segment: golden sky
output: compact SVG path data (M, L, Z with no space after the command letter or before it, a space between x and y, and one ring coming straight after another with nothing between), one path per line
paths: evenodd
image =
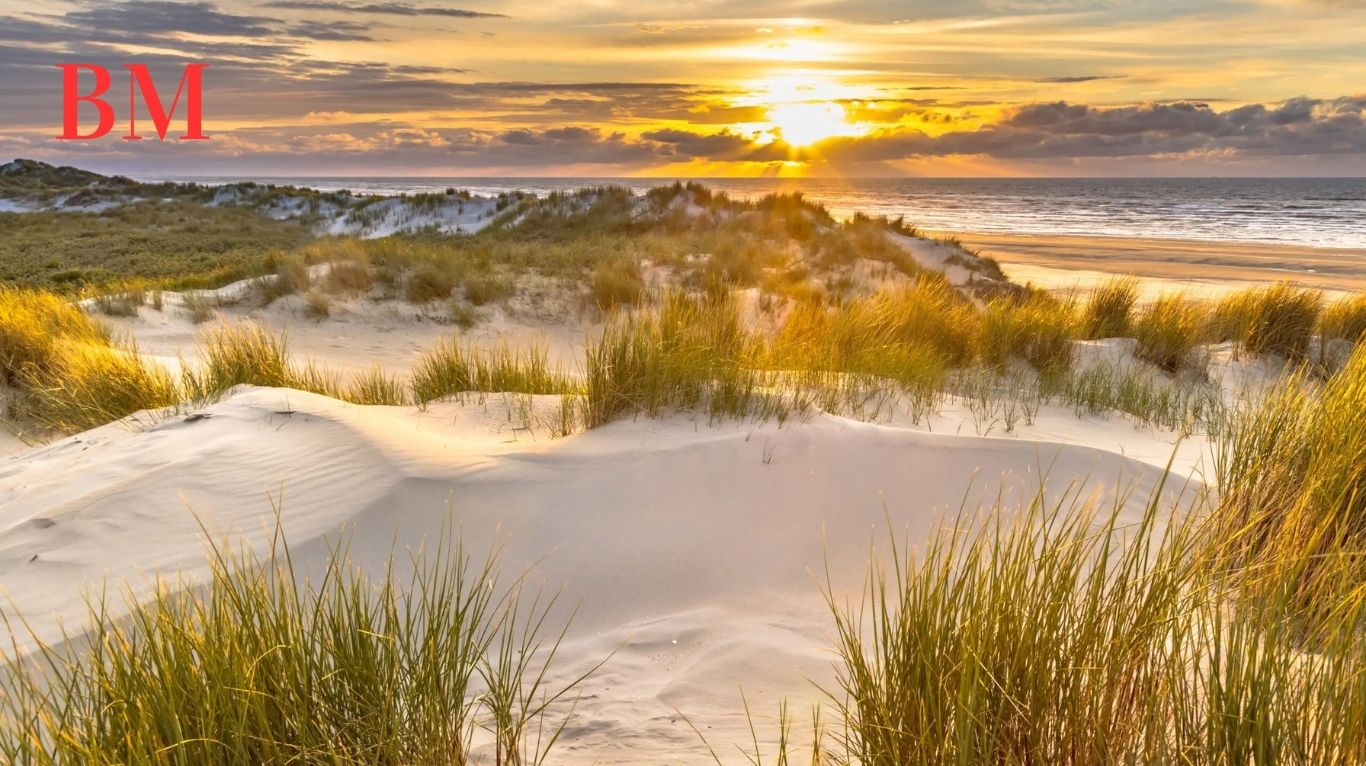
M653 2L533 0L246 0L22 3L0 0L0 102L9 106L0 128L0 156L31 156L123 170L345 174L566 175L1087 175L1366 174L1366 3L1359 0L1134 0L941 0L901 2ZM55 141L58 76L53 64L73 61L149 63L171 88L184 61L208 62L205 122L213 140L193 145L130 145L115 138L81 144Z

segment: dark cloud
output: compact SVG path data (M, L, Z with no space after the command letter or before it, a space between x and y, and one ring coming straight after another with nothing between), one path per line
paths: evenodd
M1114 76L1092 75L1085 75L1081 76L1066 76L1046 78L1035 80L1035 82L1045 83L1064 84L1081 83L1113 79L1118 79Z
M327 11L345 13L403 16L430 16L471 19L480 18L507 18L502 14L481 12L461 9L437 7L423 7L394 2L378 3L350 3L333 0L275 0L264 4L264 7L286 10Z
M288 31L291 36L324 41L372 41L376 39L369 34L370 27L366 25L341 21L306 21L289 24Z
M752 153L755 148L753 142L745 137L729 131L724 131L707 135L703 135L684 130L674 129L665 129L643 133L643 139L660 143L666 147L666 153L688 159L696 158L725 159L738 158Z
M1000 122L977 130L948 132L934 137L917 131L885 131L858 138L832 140L822 147L821 154L837 162L859 163L957 155L1034 160L1186 155L1245 159L1284 156L1366 154L1366 95L1328 100L1299 98L1273 105L1253 104L1219 112L1203 102L1160 103L1108 108L1061 102L1028 105L1017 108Z
M89 30L118 30L124 33L185 33L198 35L251 37L268 36L275 32L271 25L280 22L276 19L226 13L205 2L172 2L165 0L132 0L127 2L95 4L66 14L64 20L68 25Z

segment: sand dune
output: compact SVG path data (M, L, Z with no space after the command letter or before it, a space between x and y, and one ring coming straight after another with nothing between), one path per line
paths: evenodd
M394 551L430 542L449 524L475 553L502 545L502 565L562 590L562 606L578 608L558 671L567 678L621 648L587 685L557 763L711 762L700 740L678 715L681 710L720 748L748 739L739 683L756 714L771 714L782 697L804 712L832 679L828 614L819 589L827 562L837 595L859 591L873 542L884 539L887 526L923 541L951 510L1001 497L1020 504L1038 489L1042 472L1049 492L1109 496L1132 490L1130 514L1159 480L1168 437L1138 431L1124 422L1126 447L1147 454L1147 462L1095 447L1115 444L1106 427L1048 430L1072 415L1040 416L1039 432L1080 443L928 433L825 416L786 426L729 423L711 427L686 416L624 422L554 441L519 428L501 396L428 408L359 407L292 390L243 388L194 417L115 424L48 445L0 467L0 577L15 608L48 640L82 621L81 596L101 586L147 591L152 573L205 571L202 525L215 537L263 546L274 526L274 502L296 557L307 568L319 569L339 536L349 536L357 562L376 567ZM548 412L559 401L531 401Z

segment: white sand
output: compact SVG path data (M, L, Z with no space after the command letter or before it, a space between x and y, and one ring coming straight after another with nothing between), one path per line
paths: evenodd
M1125 420L1083 422L1061 409L1043 411L1035 425L1006 438L953 435L952 411L940 416L935 434L820 415L803 424L707 426L686 416L625 422L555 441L521 429L506 397L435 405L428 409L353 406L297 391L247 388L204 410L213 417L189 423L180 417L139 428L116 423L0 463L0 579L16 607L46 638L83 620L82 595L100 586L145 590L152 572L203 572L204 543L195 516L216 536L262 545L273 527L272 499L283 497L282 521L297 560L317 569L337 536L348 533L359 562L377 566L392 550L434 539L445 523L459 529L469 550L479 553L501 542L506 572L529 568L579 611L557 672L564 679L622 647L586 688L556 763L710 763L702 744L675 711L684 712L725 754L749 739L739 689L759 716L772 715L782 697L803 714L832 681L829 619L816 576L828 561L837 593L858 592L873 541L885 541L886 524L920 542L967 497L971 506L998 495L1016 504L1036 490L1042 468L1054 493L1079 480L1084 494L1134 489L1128 512L1136 514L1171 452L1171 435L1136 429ZM1201 460L1198 448L1184 450L1180 470L1189 471ZM531 402L549 418L558 400Z

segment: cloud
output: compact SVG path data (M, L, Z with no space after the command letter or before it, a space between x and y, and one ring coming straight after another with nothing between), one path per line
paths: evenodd
M1035 80L1035 82L1045 83L1062 84L1082 83L1089 82L1113 79L1118 79L1114 76L1090 75L1084 75L1082 76L1067 76L1044 78Z
M657 142L667 148L665 153L683 158L733 159L742 157L753 152L756 147L750 139L730 131L726 131L705 135L678 129L666 129L642 133L641 137L646 140Z
M184 33L208 36L258 37L274 34L270 24L278 23L278 19L233 14L220 11L207 2L171 2L167 0L137 0L126 2L95 5L67 13L64 19L68 24L93 30L118 30L124 33Z
M822 147L822 154L837 162L859 163L957 155L1032 160L1185 155L1190 157L1255 158L1366 153L1366 95L1333 99L1295 98L1274 105L1252 104L1219 112L1203 102L1154 103L1122 107L1101 107L1063 102L1023 105L1012 110L999 122L973 131L954 131L934 136L911 130L882 131L861 138L832 140Z
M396 2L374 3L351 3L334 0L275 0L264 4L264 7L286 10L327 11L342 13L405 16L429 16L470 19L485 18L507 18L503 14L480 12L461 9L436 7L422 7Z
M369 33L370 27L362 24L340 21L305 21L291 24L288 28L288 32L291 36L323 41L372 41L376 40Z

